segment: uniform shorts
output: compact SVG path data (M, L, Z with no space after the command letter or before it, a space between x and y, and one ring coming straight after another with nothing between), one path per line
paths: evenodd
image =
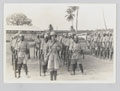
M23 63L24 57L18 57L18 61L17 64L19 64Z
M77 64L75 63L79 64L82 64L83 59L72 59L71 62L71 64Z

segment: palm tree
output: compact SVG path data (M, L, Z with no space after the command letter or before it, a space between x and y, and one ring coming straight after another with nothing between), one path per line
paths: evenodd
M79 10L79 6L71 6L68 8L72 10L72 12L76 12L76 30L78 30L78 18Z
M66 13L67 11L67 15L64 17L67 17L68 22L71 21L73 27L73 23L74 17L76 15L74 15L72 10L71 9L67 9Z

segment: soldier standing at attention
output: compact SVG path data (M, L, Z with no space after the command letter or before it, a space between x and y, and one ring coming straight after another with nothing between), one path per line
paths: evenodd
M72 47L74 40L73 42L73 37L74 37L73 33L69 33L69 45L68 56L67 69L69 72L70 68L71 61L72 53Z
M110 34L110 40L109 38L110 45L110 49L109 47L110 53L109 58L112 59L113 57L113 36L111 32Z
M66 54L65 60L65 64L68 65L69 55L69 43L70 45L69 40L68 33L66 36L65 47L66 45L66 50L65 54L66 52L65 56Z
M73 51L72 55L72 59L71 63L72 67L73 75L75 75L75 71L78 63L80 69L83 75L84 71L83 70L83 66L82 62L84 58L84 54L78 39L78 36L74 36L74 40L72 48L72 53Z
M17 70L17 63L18 57L16 47L17 49L17 45L20 40L19 36L20 38L19 34L20 36L20 30L18 33L13 36L12 37L11 44L10 42L12 54L12 61L13 69L16 70Z
M103 51L102 52L103 58L107 57L104 55L106 55L106 51L105 48L106 50L106 45L105 40L106 34L105 33L103 34L102 45Z
M59 42L58 42L56 38L57 38L57 36L56 31L55 33L54 31L50 33L51 40L49 41L48 42L46 51L48 51L45 58L47 58L44 60L48 61L48 66L47 67L50 72L50 79L52 80L56 80L57 78L57 71L59 68L61 61L60 63L61 60L59 54L60 49L61 51L61 46Z
M47 45L49 38L48 40L49 37L47 33L44 35L44 40L43 38L41 45L42 43L42 53L41 57L42 65L42 69L45 77L46 74L45 74L47 70L47 64L48 64L45 60L45 59L47 52Z
M105 58L109 58L109 35L107 31L105 38Z
M40 49L40 41L41 43L39 35L37 35L37 40L36 38L35 43L36 55L37 59L40 55L39 53Z
M64 53L65 54L64 48L65 49L64 39L64 35L62 33L60 40L59 40L62 47L61 50L61 57L63 61L64 64L65 57Z
M65 66L66 62L66 58L67 54L66 56L67 52L66 53L67 45L66 47L67 39L67 35L65 33L62 40L63 47L62 50L62 55L63 53L62 57L64 62L63 63Z
M101 37L99 32L98 34L97 38L98 36L97 41L97 57L100 57L100 47L101 47L100 43L100 39Z
M21 38L17 45L18 61L17 63L18 67L18 78L20 78L21 74L21 69L23 64L25 70L26 76L29 77L28 75L28 71L27 62L26 63L27 59L27 55L28 43L24 40L24 36L22 35L20 35L20 39Z
M103 41L103 33L101 33L100 36L100 58L102 58L103 54L102 55L103 49L102 43Z
M94 53L97 58L97 56L98 44L98 40L97 42L98 38L97 33L96 31L94 38L94 48L95 50Z
M95 53L95 33L91 34L91 54L94 55Z

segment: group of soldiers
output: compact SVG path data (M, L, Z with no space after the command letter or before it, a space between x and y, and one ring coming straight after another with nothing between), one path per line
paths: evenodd
M113 32L111 31L102 31L98 32L95 32L89 35L87 39L88 50L89 48L91 50L91 54L97 57L104 59L110 59L110 61L113 57L113 47L114 49L113 42Z
M75 75L75 70L78 64L82 73L83 73L83 69L81 60L78 62L77 60L73 61L72 62L73 57L75 60L76 56L78 60L81 57L82 60L84 58L80 56L83 54L83 52L81 52L82 49L80 45L76 45L79 44L78 39L78 37L73 33L69 33L67 36L66 34L62 35L58 35L56 32L52 31L53 32L49 32L42 34L37 35L37 36L33 43L28 43L25 39L25 35L19 33L12 37L11 44L12 60L12 64L14 68L15 73L15 77L20 78L21 74L21 70L23 66L25 71L25 72L28 77L28 71L27 60L29 60L31 58L30 53L30 49L32 46L35 50L35 57L39 59L40 67L40 76L42 72L45 77L48 68L49 71L50 69L50 74L51 80L56 80L57 75L57 71L59 68L60 67L66 66L67 70L69 71L71 70L72 72L71 74ZM76 55L80 53L81 55L79 56L80 55ZM78 42L74 42L74 40L76 41ZM70 69L70 67L71 67L73 68ZM74 58L73 56L74 53ZM17 75L18 72L18 77ZM55 40L55 44L54 42Z
M73 32L70 33L66 34L66 33L62 35L58 35L57 33L56 38L57 43L58 41L59 47L58 55L59 57L58 56L59 60L60 58L59 65L66 66L67 68L68 73L70 70L71 72L71 74L75 75L75 70L78 64L82 73L83 73L83 68L81 60L84 59L84 53L81 46L79 42L78 36ZM36 39L35 40L35 46L34 46L36 51L35 52L37 59L38 57L38 53L39 55L40 60L44 61L42 62L42 67L44 75L45 75L45 74L47 67L48 64L45 64L44 60L45 60L46 55L48 54L47 48L49 45L50 40L51 42L51 34L47 33L39 35L38 35ZM76 53L74 58L78 56L79 56L80 57L76 59L79 59L79 62L75 61L77 62L73 62L72 60L73 58L73 54ZM76 52L78 51L78 54L80 53L80 55L78 55L77 54ZM76 46L77 43L79 46ZM76 44L75 42L76 40L77 42Z
M75 75L77 67L79 67L81 73L84 74L83 65L83 61L85 57L84 50L81 45L81 41L77 35L74 31L69 32L71 33L59 34L54 31L53 32L53 28L49 28L52 30L47 32L39 34L36 34L36 37L32 43L28 43L25 39L26 36L24 35L20 32L12 37L11 43L12 61L13 68L15 73L15 77L20 78L21 74L21 70L23 66L27 77L29 77L28 73L28 69L27 62L30 58L32 58L30 54L31 50L30 52L31 47L34 48L34 57L38 59L39 59L40 72L40 76L43 74L45 76L47 71L51 72L50 73L50 80L56 80L57 78L57 72L60 67L66 67L66 70L72 74L70 75ZM91 54L96 56L96 57L112 59L113 55L113 36L111 32L94 32L89 35L85 36L87 37L87 40L86 40L88 48L91 52ZM18 77L17 75L18 72Z

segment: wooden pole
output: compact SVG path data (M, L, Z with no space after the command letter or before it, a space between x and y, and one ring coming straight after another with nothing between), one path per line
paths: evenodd
M104 10L102 8L103 17L105 28L107 31L107 27L105 18L104 14Z

